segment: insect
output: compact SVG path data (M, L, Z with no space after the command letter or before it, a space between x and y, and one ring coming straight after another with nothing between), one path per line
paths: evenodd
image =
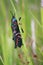
M15 14L13 17L12 15L11 23L11 27L13 35L13 39L15 43L15 48L20 47L23 45L22 40L22 39L19 28L17 18L16 20ZM23 29L21 27L22 32L24 33ZM21 18L21 16L19 19L20 22Z

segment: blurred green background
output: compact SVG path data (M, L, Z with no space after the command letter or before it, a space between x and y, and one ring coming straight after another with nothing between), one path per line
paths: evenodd
M39 65L43 65L43 7L41 7L41 0L0 0L0 65L36 65L36 64ZM23 24L20 26L19 27L21 31L21 26L24 30L24 33L21 32L21 34L23 41L24 46L20 49L22 50L18 52L19 49L17 48L18 49L14 49L14 43L12 39L11 23L11 20L12 16L10 12L11 10L13 14L15 13L17 20L18 20L18 19L21 15L21 21L18 21L18 22L19 24L19 22ZM32 31L31 24L32 20L34 20L35 26L34 30L35 28L35 36L36 42L35 40L36 50L37 58L33 58L32 54L32 50L31 46L28 46L27 48L26 43L27 45L26 41L29 40L28 43L29 44L31 44L31 40L30 40L32 37ZM23 60L26 61L26 60L30 62L31 63L27 64L25 61L25 64L22 63L18 57L18 53L21 53L23 50ZM33 46L34 48L34 45Z

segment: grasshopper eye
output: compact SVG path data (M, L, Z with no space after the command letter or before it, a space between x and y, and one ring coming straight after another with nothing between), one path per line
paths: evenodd
M14 17L12 20L13 22L17 20L15 19Z

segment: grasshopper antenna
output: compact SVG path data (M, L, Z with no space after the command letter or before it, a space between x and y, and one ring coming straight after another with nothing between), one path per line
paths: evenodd
M13 14L10 10L10 12L13 17Z
M13 15L12 11L10 11L11 15L15 17L15 12Z

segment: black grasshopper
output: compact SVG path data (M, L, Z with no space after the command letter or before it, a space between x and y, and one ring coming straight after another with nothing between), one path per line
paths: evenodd
M15 43L15 48L20 47L23 45L21 36L19 28L17 18L16 20L15 14L13 17L12 15L11 23L11 27L13 35L13 39ZM21 27L22 32L24 33L23 29ZM20 22L21 18L21 16L19 19Z

